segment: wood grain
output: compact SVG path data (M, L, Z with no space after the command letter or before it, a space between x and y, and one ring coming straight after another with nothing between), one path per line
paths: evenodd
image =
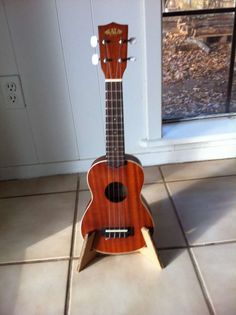
M127 49L128 29L128 25L124 25L118 24L114 22L109 24L100 26L98 27L99 33L99 41L100 53L101 67L104 73L106 79L121 79L126 68L127 62L126 60L127 56ZM118 60L121 59L121 62ZM107 60L107 62L103 61ZM122 43L119 42L122 41Z
M110 167L106 161L100 158L92 166L88 173L88 182L92 197L83 217L81 224L81 231L83 238L88 233L97 231L98 236L94 245L95 250L102 253L112 254L125 253L135 251L146 245L142 235L141 228L145 227L152 230L154 225L149 209L144 204L142 200L141 193L144 177L142 168L137 162L137 160L130 159L126 161L125 165L115 168ZM110 182L119 182L126 186L128 193L126 199L121 202L112 202L107 199L105 195L105 189ZM118 227L116 226L125 227L129 226L134 227L134 235L123 238L111 238L106 240L105 237L100 234L100 230L105 227Z

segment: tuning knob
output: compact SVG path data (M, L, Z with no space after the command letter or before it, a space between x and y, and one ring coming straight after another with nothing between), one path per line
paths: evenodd
M136 43L136 38L135 37L132 37L127 41L132 45Z
M136 57L131 56L133 57L128 57L127 60L132 62L136 61Z
M98 55L97 54L93 54L92 57L92 64L94 65L98 65L99 59Z
M132 45L136 43L136 38L132 37L129 39L121 39L119 40L119 44L128 43L130 43Z
M97 36L91 36L90 41L91 47L95 48L97 46L98 42Z
M137 60L136 59L135 57L130 57L126 58L118 58L118 62L120 63L124 62L129 61L133 62Z

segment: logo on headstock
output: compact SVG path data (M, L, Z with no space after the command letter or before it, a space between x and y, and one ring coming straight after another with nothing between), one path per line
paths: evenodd
M122 34L122 30L117 28L109 28L111 29L107 29L105 32L106 35L111 36L116 36Z

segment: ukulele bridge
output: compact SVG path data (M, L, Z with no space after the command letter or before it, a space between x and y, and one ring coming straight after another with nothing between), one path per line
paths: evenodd
M126 237L130 236L134 235L134 228L132 227L115 227L113 228L108 227L101 229L101 235L105 237L106 239L115 238L128 238Z

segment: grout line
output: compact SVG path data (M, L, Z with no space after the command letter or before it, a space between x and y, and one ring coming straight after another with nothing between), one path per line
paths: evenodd
M41 193L37 193L21 195L6 196L0 197L0 201L2 199L5 199L19 198L28 197L39 196L46 195L50 195L59 194L76 192L76 188L75 190L61 191L49 192Z
M175 246L157 247L158 250L162 250L177 249L187 249L202 248L212 246L218 246L230 244L236 244L236 240L226 240L224 241L220 241L208 243L200 244L195 244L183 246L184 245L177 246L179 245Z
M208 292L205 286L200 273L193 255L192 249L191 249L181 221L176 207L167 184L165 181L161 168L159 168L160 173L163 180L164 185L168 195L168 197L170 201L172 206L178 223L185 241L187 245L187 250L194 270L204 298L210 314L212 315L216 315L213 305Z
M21 265L28 264L33 264L40 263L51 262L66 261L70 259L70 257L68 256L66 257L57 257L53 258L37 259L28 260L20 261L14 261L4 262L0 262L0 267L5 266L14 265L18 265L23 264Z
M187 245L188 248L190 245L184 231L184 229L182 225L181 221L176 208L170 192L166 182L165 181L163 174L161 170L162 169L159 169L161 176L163 180L163 183L167 192L167 194L170 200L170 202L174 211L175 215L179 225L184 238L185 242Z
M167 183L184 182L193 181L202 180L200 181L205 180L221 178L232 177L236 177L236 174L229 174L227 175L218 175L207 177L190 178L186 179L175 179L171 180L165 179L164 174L163 177L163 181L165 181Z
M64 315L68 315L70 312L71 293L72 287L72 283L73 263L73 257L75 244L76 234L76 228L78 212L79 191L79 188L80 178L78 174L77 177L77 187L76 194L75 205L73 221L72 232L71 241L70 256L68 269L68 273L66 289L65 306L64 311Z
M50 262L69 261L70 260L78 260L80 256L74 255L73 256L57 257L49 258L37 259L33 259L25 260L0 262L0 267L4 266L31 264L41 263ZM218 246L230 244L236 244L236 240L231 240L233 241L225 241L214 243L201 244L185 246L175 246L157 247L157 251L174 250L187 249L191 250L195 248L200 248L212 246Z
M157 251L172 250L189 249L188 248L190 247L186 246L182 245L183 246L171 246L167 247L169 246L165 247L158 247L157 245Z
M217 241L209 243L197 244L190 245L189 248L197 248L201 247L216 246L231 244L235 244L236 242L236 240L224 240L226 241L222 240L224 241Z
M216 315L216 311L213 303L209 293L206 285L202 274L198 263L195 257L194 253L192 249L189 250L190 256L190 258L194 267L196 274L202 290L206 302L211 315Z

